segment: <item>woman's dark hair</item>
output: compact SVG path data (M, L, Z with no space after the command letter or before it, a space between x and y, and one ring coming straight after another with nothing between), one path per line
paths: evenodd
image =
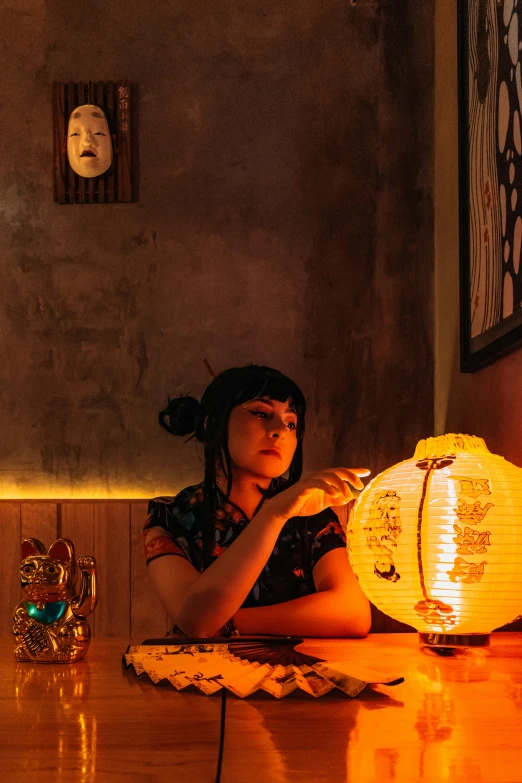
M212 503L218 496L216 477L216 468L223 473L228 482L226 497L230 494L232 483L232 467L228 444L228 422L232 409L248 401L266 397L281 402L289 401L297 416L297 446L286 478L280 477L272 480L268 490L262 493L266 498L299 481L302 471L303 452L302 445L305 427L306 404L303 394L295 383L277 370L265 366L249 365L244 367L229 369L217 375L204 392L200 404L194 397L184 396L170 400L167 407L159 413L159 423L166 431L179 436L191 435L204 445L204 497Z

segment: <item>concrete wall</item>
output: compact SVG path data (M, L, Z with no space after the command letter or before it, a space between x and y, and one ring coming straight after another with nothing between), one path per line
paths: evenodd
M183 0L71 3L60 0L5 0L2 9L3 64L1 76L3 151L0 161L0 425L0 494L5 497L142 497L173 492L199 477L201 469L193 444L184 447L158 428L156 416L169 395L188 391L200 396L210 379L202 361L206 356L216 371L252 361L276 366L300 382L309 402L307 465L364 464L376 471L411 454L418 438L431 434L433 418L432 271L433 36L431 4L410 0L264 0ZM130 205L56 205L52 199L51 81L104 80L127 77L139 85L140 200Z
M484 438L490 450L522 467L522 349L473 374L462 374L459 370L459 271L457 103L456 6L454 0L437 0L435 22L435 173L434 188L435 220L436 316L435 347L435 426L437 433L454 431L477 435Z

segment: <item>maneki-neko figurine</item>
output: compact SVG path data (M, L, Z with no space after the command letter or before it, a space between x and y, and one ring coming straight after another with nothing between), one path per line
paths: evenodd
M47 551L42 542L34 538L23 540L21 547L22 559L20 570L21 585L24 597L14 610L14 633L17 644L14 657L19 661L29 661L39 663L71 663L80 660L87 652L90 641L90 629L86 617L94 611L97 603L96 580L96 563L93 557L88 556L75 560L73 543L67 539L59 538ZM78 576L81 581L77 590Z

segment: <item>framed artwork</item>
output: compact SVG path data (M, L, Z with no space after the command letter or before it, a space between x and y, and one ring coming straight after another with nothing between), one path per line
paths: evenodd
M53 82L54 200L62 204L100 204L134 201L136 194L136 162L133 154L133 136L131 122L132 95L134 91L127 80L103 82Z
M461 371L473 372L522 345L522 39L522 0L458 0L459 88L459 156Z

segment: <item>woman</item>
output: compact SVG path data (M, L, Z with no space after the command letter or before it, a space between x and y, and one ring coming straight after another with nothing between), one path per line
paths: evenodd
M271 368L252 365L228 370L214 378L199 403L192 397L174 398L160 415L160 425L177 436L192 434L204 445L205 471L203 483L184 489L176 497L151 500L144 530L145 552L151 581L164 607L175 622L174 632L196 637L237 634L264 634L338 637L367 635L371 624L370 605L359 586L348 561L343 530L331 507L345 505L353 498L348 483L360 490L363 486L360 477L370 474L368 470L339 468L315 472L301 479L306 402L300 390L289 378Z

